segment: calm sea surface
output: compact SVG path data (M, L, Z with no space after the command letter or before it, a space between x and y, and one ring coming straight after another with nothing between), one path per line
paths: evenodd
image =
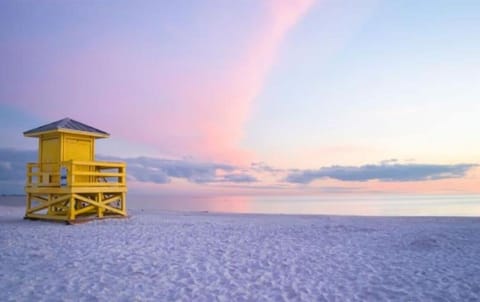
M152 209L182 211L198 211L244 213L304 214L355 215L394 216L480 216L480 195L388 195L384 194L366 195L345 195L341 194L326 196L167 196L144 196L130 194L128 198L128 207L136 209Z
M201 211L231 213L297 214L355 215L380 216L475 216L480 217L480 195L387 195L383 194L367 195L348 195L340 194L328 196L167 196L153 196L129 194L127 198L127 206L131 209L179 211ZM0 196L0 205L6 206L25 207L25 196L10 196Z

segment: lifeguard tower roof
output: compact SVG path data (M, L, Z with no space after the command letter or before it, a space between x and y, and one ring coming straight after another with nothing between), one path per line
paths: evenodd
M105 138L109 136L109 133L90 126L77 121L70 118L65 118L36 128L23 132L24 136L29 137L38 137L44 134L52 132L64 132L82 134L92 136L98 138Z

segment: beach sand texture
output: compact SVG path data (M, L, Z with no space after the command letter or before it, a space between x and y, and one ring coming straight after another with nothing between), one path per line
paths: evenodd
M480 301L480 218L429 218L318 216L225 214L130 210L130 218L99 221L70 226L59 223L23 220L23 208L13 200L3 197L0 202L0 301L267 301Z

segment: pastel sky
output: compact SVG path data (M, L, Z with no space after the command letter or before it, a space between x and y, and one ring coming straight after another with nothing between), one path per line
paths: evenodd
M22 186L25 161L35 161L36 140L21 136L24 131L68 116L111 133L111 138L97 141L98 158L128 161L130 186L136 192L278 194L309 194L375 192L402 193L480 193L480 139L480 1L305 0L180 1L0 1L0 181L0 192L13 192Z

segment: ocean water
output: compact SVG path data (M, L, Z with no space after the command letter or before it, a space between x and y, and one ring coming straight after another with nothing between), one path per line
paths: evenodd
M171 196L149 195L127 194L127 207L131 209L179 211L234 213L288 214L352 215L369 216L467 216L480 217L480 195L413 195L383 194L340 194L316 196ZM14 196L0 196L0 205L20 207L25 207L25 197L20 195Z
M154 196L129 194L128 199L128 207L147 210L152 209L175 211L201 211L231 213L296 214L352 215L371 216L480 216L480 195L421 195L377 194L342 194L315 196Z

